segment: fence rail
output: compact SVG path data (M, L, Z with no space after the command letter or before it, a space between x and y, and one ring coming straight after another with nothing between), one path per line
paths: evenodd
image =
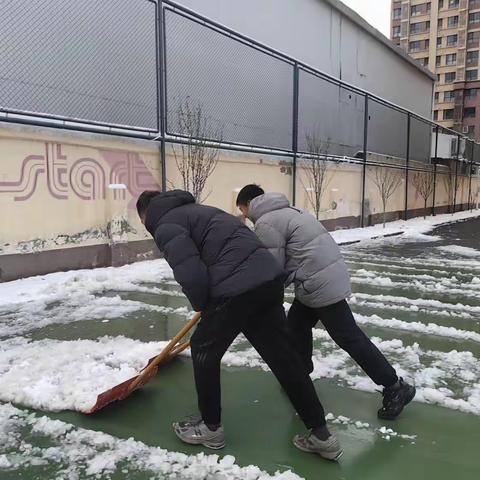
M145 138L160 142L165 186L165 143L182 144L199 142L222 149L278 155L292 159L293 201L296 197L298 163L307 159L323 157L312 146L313 138L323 143L323 155L338 163L355 163L361 165L361 226L365 224L365 207L367 167L404 171L405 219L408 214L410 176L416 172L433 173L434 192L438 177L445 170L454 174L453 211L456 207L457 181L462 172L469 178L468 206L472 203L471 192L472 177L480 170L480 144L451 129L447 129L411 111L325 73L208 19L169 0L86 0L79 2L60 0L7 0L0 5L0 43L3 47L0 68L0 121L14 122ZM202 118L192 132L192 118L196 115ZM432 210L435 214L435 191Z

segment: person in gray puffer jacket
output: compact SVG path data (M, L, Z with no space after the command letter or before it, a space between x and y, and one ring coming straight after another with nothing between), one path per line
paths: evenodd
M383 419L395 419L403 409L415 396L415 388L398 377L395 370L380 351L357 325L347 301L351 293L349 273L339 248L335 241L321 223L309 213L291 206L286 196L281 193L265 193L258 185L248 185L239 192L236 203L243 215L254 223L256 234L286 271L288 276L286 285L293 284L295 289L295 299L288 313L287 326L294 345L302 357L310 374L313 370L312 354L313 346L312 329L320 320L333 340L350 355L376 384L383 386L383 405L378 412L378 416Z

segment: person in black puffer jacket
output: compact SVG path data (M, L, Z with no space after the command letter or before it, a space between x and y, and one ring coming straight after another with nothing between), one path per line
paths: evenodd
M317 396L311 380L302 363L300 356L291 345L286 330L286 320L283 305L283 286L285 275L281 267L252 231L237 218L213 207L196 204L193 196L186 191L175 190L163 193L148 191L141 194L137 202L137 209L142 221L173 270L174 276L195 310L202 312L202 317L191 339L191 350L200 416L174 425L175 432L182 441L192 444L200 444L210 448L222 448L226 443L221 423L220 362L227 349L239 334L243 333L275 374L308 429L312 430L308 437L313 438L319 448L317 453L328 459L338 459L342 451L335 436L328 431L323 408Z

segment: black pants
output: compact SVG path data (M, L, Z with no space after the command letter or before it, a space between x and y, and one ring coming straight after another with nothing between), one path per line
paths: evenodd
M286 320L283 305L283 281L279 279L265 284L254 290L230 299L219 306L210 308L205 311L191 339L191 348L199 409L206 424L219 424L221 419L220 363L224 354L233 341L242 332L270 368L282 386L307 428L319 427L326 423L323 408L318 398L313 385L300 357L293 347L286 331Z
M327 332L337 345L348 353L371 379L378 385L388 387L394 384L398 379L396 372L379 350L359 327L356 323L350 308L346 300L326 307L316 308L310 308L295 299L288 313L287 328L294 344L309 372L313 372L312 353L313 348L312 329L320 319Z

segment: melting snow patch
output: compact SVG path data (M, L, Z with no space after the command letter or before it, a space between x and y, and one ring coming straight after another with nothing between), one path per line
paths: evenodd
M480 250L477 250L469 247L465 247L457 245L449 245L445 246L440 246L436 248L441 251L467 257L480 257Z

